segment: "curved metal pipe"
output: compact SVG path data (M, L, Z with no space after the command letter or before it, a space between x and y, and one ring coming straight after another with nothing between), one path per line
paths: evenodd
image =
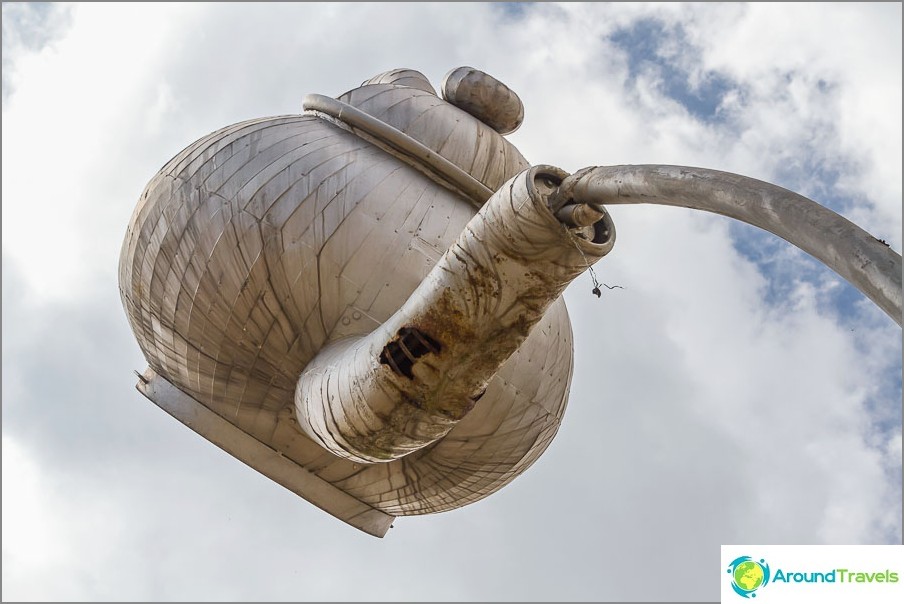
M554 209L572 200L579 203L620 204L650 203L683 207L708 211L746 222L775 234L815 257L857 288L901 326L902 322L902 257L881 241L848 220L812 200L772 184L731 173L692 167L661 165L623 165L586 168L565 179L552 202Z

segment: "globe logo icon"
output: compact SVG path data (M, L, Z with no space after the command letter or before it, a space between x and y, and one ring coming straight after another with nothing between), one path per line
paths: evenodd
M755 591L769 583L770 575L769 565L762 559L756 561L749 556L741 556L732 561L726 572L731 576L733 590L739 595L746 598L750 598L757 597Z

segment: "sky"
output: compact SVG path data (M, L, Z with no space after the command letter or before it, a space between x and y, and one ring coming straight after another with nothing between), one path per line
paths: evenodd
M778 184L828 206L902 251L902 16L900 3L615 4L601 3L381 3L2 4L2 599L6 601L413 601L545 601L718 600L721 544L869 544L902 543L901 328L819 262L773 236L715 215L659 206L612 206L618 236L613 251L593 267L600 281L622 287L593 296L590 275L582 275L565 293L574 332L575 366L569 405L556 440L532 468L489 498L448 513L399 519L384 539L376 539L347 526L208 443L136 392L136 373L146 366L120 303L116 268L128 220L146 183L176 152L213 130L247 119L300 112L304 94L338 95L393 67L416 68L438 86L445 72L473 65L508 84L525 103L525 123L508 137L531 162L555 165L571 172L590 165L675 164L729 171Z

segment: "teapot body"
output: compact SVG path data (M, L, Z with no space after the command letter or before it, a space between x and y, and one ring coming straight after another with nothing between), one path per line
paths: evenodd
M559 426L565 408L572 370L572 330L563 300L556 300L521 345L495 374L471 411L441 441L387 463L362 464L331 454L298 428L292 399L299 375L322 348L341 339L368 334L388 319L405 302L476 213L475 205L432 173L399 160L393 150L327 116L313 113L252 120L229 126L196 141L167 163L146 187L130 222L120 261L120 291L130 323L150 367L178 389L226 421L326 483L391 516L432 513L460 507L495 492L530 466L549 445ZM515 148L489 128L427 90L383 82L367 84L340 97L434 147L493 190L529 165Z

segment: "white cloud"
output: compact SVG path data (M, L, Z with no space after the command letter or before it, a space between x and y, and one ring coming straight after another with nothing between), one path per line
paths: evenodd
M499 493L456 512L401 520L383 541L361 535L277 486L185 429L135 392L131 370L144 368L117 300L116 263L129 215L145 183L172 155L201 135L241 119L299 111L303 93L341 94L377 72L401 66L422 70L435 84L452 67L471 64L504 80L525 100L526 123L510 138L530 160L574 170L592 164L671 163L722 169L825 193L820 174L838 174L828 190L853 220L901 248L901 5L538 3L514 18L494 4L95 4L74 6L50 39L4 46L3 163L3 599L463 599L715 599L720 542L867 543L901 540L900 330L867 302L854 303L841 318L831 300L841 288L831 275L804 270L807 260L778 244L759 265L738 254L727 220L666 207L612 207L619 235L614 252L595 267L600 280L627 288L592 296L589 276L583 275L566 293L575 333L576 363L572 397L560 435L535 466ZM629 55L608 37L640 19L655 19L670 27L663 42L692 82L717 72L732 84L719 122L703 122L666 94L656 71L631 74ZM648 581L651 564L677 559L683 564L660 568L662 582ZM4 4L4 42L12 21Z
M825 117L836 131L829 140L816 140L816 152L847 158L862 163L854 174L845 174L839 184L846 195L869 199L876 209L851 208L850 218L871 232L879 233L900 251L901 195L901 54L901 5L895 4L839 5L817 14L804 4L785 4L779 19L773 6L755 3L745 6L743 18L733 20L730 27L714 27L701 21L688 29L703 49L703 67L725 72L751 86L761 105L771 104L776 92L789 87L793 96L813 87L821 80L838 88L831 99L839 105ZM795 114L805 118L824 109L818 96L808 101L798 99L794 106L773 105L770 114L753 113L749 122L751 130L763 132L766 139L783 146L789 137L807 143L805 132L792 137L783 136L782 131L796 126Z
M2 440L3 520L3 533L4 583L21 573L23 568L41 573L45 564L59 565L73 554L56 546L55 534L60 532L59 522L53 514L48 512L52 507L52 497L42 490L40 469L5 435Z
M115 275L115 257L122 240L116 241L115 230L123 237L128 213L122 200L136 199L143 185L121 178L127 171L135 170L141 143L148 142L147 119L159 119L160 100L147 94L158 86L149 76L154 75L168 42L171 20L180 18L187 10L173 5L162 11L150 5L88 5L72 7L72 24L63 37L35 50L23 50L9 59L18 78L3 109L3 215L3 256L28 269L29 284L42 295L68 299L81 295L80 282L99 276L108 279Z

